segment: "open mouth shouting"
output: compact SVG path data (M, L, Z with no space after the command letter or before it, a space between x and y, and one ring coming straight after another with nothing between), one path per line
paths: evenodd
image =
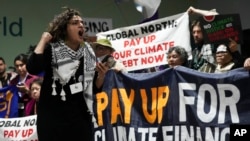
M82 40L84 37L84 32L85 31L82 30L78 31L78 34Z

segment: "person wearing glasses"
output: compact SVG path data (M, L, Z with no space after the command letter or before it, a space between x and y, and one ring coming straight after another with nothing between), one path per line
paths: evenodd
M232 59L234 58L234 54L231 51L229 47L224 44L221 44L217 47L216 52L216 61L217 63L216 68L214 73L222 73L227 72L233 69L239 68L243 66L242 63L243 65L243 59L244 58L240 57L236 60Z
M75 9L66 8L63 12L54 17L54 19L49 23L47 31L42 34L41 38L29 59L27 66L28 71L33 74L38 74L44 71L43 82L40 92L40 96L37 107L37 132L39 141L51 141L49 140L58 141L77 141L84 140L88 141L92 140L93 134L93 124L94 118L92 106L93 101L92 94L92 85L96 62L95 54L91 46L85 42L85 28L83 19L79 11Z
M92 43L92 46L94 50L95 54L97 58L97 62L95 74L94 79L93 92L96 93L101 91L104 81L105 75L109 69L111 69L117 72L122 72L126 73L127 71L125 66L120 62L114 59L114 58L112 55L112 54L115 50L111 43L108 39L98 39L96 42Z

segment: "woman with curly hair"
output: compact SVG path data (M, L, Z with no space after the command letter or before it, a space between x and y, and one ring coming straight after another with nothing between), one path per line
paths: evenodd
M41 38L34 51L31 55L27 67L28 71L33 74L38 74L44 71L44 80L41 89L39 101L37 107L37 125L38 141L78 141L82 140L91 141L93 135L91 130L93 125L92 121L94 121L92 106L92 84L95 66L95 55L90 45L84 42L85 36L85 29L83 20L81 17L80 12L74 9L67 9L56 16L49 24L48 30L42 34Z

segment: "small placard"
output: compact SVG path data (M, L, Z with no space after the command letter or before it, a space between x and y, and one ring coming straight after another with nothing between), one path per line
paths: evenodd
M201 23L202 28L204 35L204 42L207 43L219 44L223 43L225 44L229 43L229 38L233 39L235 41L240 44L241 44L243 40L242 37L242 31L240 15L238 14L226 14L224 15L205 16L201 16L199 19Z

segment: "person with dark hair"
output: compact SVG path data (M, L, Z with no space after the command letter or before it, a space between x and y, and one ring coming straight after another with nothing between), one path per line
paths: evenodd
M41 87L43 82L43 78L41 77L37 77L39 78L34 79L30 84L29 90L30 88L30 95L29 95L31 99L27 104L25 108L25 116L34 115L38 114L37 113L37 108L36 110L37 104L37 103L39 100Z
M192 59L189 63L189 67L196 70L203 72L207 72L210 73L214 72L216 66L215 61L215 48L213 44L205 44L204 41L201 24L199 20L193 20L191 23L190 30L194 44L192 47ZM191 14L195 14L204 16L213 15L218 15L218 13L214 10L209 10L211 11L198 9L191 6L192 7L189 7L187 11L191 16Z
M21 117L25 116L24 111L26 105L29 101L30 100L29 93L30 92L29 88L30 82L31 82L39 76L29 74L26 68L26 66L28 59L28 55L24 54L20 54L16 56L14 60L14 65L17 73L16 77L11 80L10 85L16 85L18 89L19 93L18 107L18 111L19 117Z
M167 53L167 58L168 66L171 68L178 66L183 66L187 67L188 63L188 55L185 49L179 46L175 46L175 47L170 48Z
M47 31L43 33L34 51L30 56L27 66L28 71L32 74L37 74L44 72L43 76L44 80L41 88L39 101L37 107L37 132L39 141L78 141L82 140L91 141L93 137L93 128L96 124L93 112L93 99L92 90L94 71L95 71L96 59L95 54L91 46L86 42L84 42L85 36L85 31L84 22L79 11L75 9L66 8L63 12L54 17L54 19L49 23Z
M213 44L205 44L201 24L199 20L194 20L191 22L190 31L191 33L193 38L192 39L194 43L192 47L192 58L193 58L189 63L189 67L196 70L203 72L212 73L215 71L216 66L216 62L215 58L216 50L217 45ZM217 13L215 9L209 10L204 10L195 8L191 6L190 6L187 11L190 14L195 14L203 16L216 15L220 14L218 13ZM233 59L236 63L240 61L240 53L239 53L237 44L233 39L229 38L229 42L227 45L233 55Z
M17 75L15 72L7 72L7 63L6 65L5 61L3 57L0 57L0 88L2 88L9 85L11 80Z

